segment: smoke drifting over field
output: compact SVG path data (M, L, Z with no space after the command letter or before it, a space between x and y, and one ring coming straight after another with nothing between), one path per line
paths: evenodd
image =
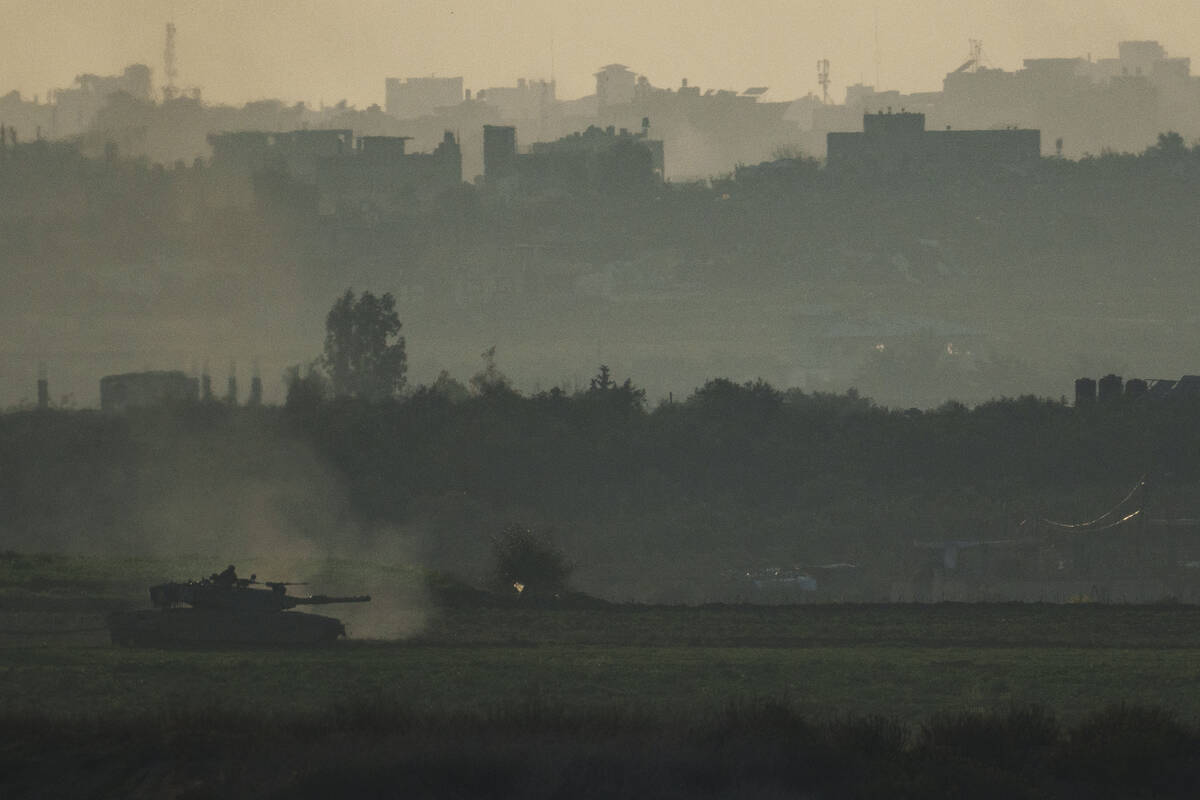
M18 438L26 460L17 470L27 481L10 498L10 514L4 529L3 548L29 552L59 552L102 555L109 558L150 557L169 563L196 565L203 573L160 575L159 580L199 579L234 563L240 577L299 582L292 594L372 595L371 604L330 606L325 612L349 622L358 638L402 638L421 631L429 607L421 564L426 547L421 526L367 526L356 519L345 479L319 457L312 445L260 417L248 415L208 421L151 413L121 420L98 418L69 420L65 415L41 419L48 425L27 432L38 444ZM97 442L102 451L80 445L80 440ZM37 510L21 515L13 506Z
M1190 75L1194 8L1162 1L1136 10L1066 2L999 8L932 0L878 12L883 37L862 49L862 32L875 30L874 6L846 2L816 30L795 4L762 0L679 19L675 4L651 3L644 10L587 9L530 2L520 8L462 12L439 5L404 10L371 2L301 25L292 12L192 3L176 18L180 75L200 75L205 93L157 67L162 21L117 1L68 15L61 3L42 4L58 43L71 42L91 12L133 32L113 44L146 64L73 67L71 88L38 97L0 93L0 503L5 547L215 559L246 574L312 582L319 592L372 593L373 605L349 610L361 636L420 627L389 612L374 618L377 608L424 607L419 579L356 587L333 567L339 558L454 571L478 579L487 567L486 537L510 523L559 528L580 589L621 599L711 599L744 559L761 565L842 563L927 523L926 500L895 489L903 519L859 502L858 492L884 474L910 419L935 430L996 398L1069 396L1076 377L1119 372L1127 378L1176 379L1200 366L1200 77ZM406 341L407 384L369 395L345 384L284 409L284 374L322 354L330 306L348 290L392 295ZM110 408L96 413L103 376L144 370L176 370L211 379L212 393L183 408ZM946 537L998 518L996 497L1013 479L1012 501L1029 502L1026 472L981 476L977 493L937 496ZM432 52L381 40L400 27L449 61L441 69L463 77L419 78L408 87L449 87L450 96L378 102L384 78L432 71ZM572 51L548 81L502 72L526 66L545 32ZM797 53L833 62L832 95L795 81ZM948 77L941 92L902 93L925 86L915 73L900 79L897 38L927 75ZM494 394L472 381L488 351L508 380ZM1065 406L1037 402L1000 406L1059 424ZM629 380L623 401L589 393L602 373ZM0 32L0 52L21 63L21 48L3 36L45 42L26 26ZM62 52L85 59L96 52L61 46L41 56L49 70ZM1046 20L1084 21L1068 35ZM829 433L852 419L853 442ZM872 87L869 65L878 54L885 67ZM253 369L263 394L247 402Z
M347 496L348 488L336 471L323 464L310 446L291 438L259 438L260 433L245 429L194 438L184 435L173 448L156 450L152 462L141 465L142 487L147 493L140 525L141 537L130 551L168 557L203 555L236 564L242 577L257 574L260 580L283 580L308 584L292 588L292 594L371 595L370 604L301 608L316 613L328 613L344 620L355 638L404 638L422 630L428 606L420 565L421 546L416 528L368 528L355 521ZM373 570L359 571L352 566L370 564ZM379 570L386 565L395 565L388 573Z

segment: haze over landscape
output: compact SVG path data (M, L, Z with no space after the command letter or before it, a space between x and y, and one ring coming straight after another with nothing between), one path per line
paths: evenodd
M287 417L228 437L203 436L215 461L258 464L216 492L214 463L193 464L190 447L161 457L174 481L106 522L102 543L139 551L151 543L244 540L264 480L272 507L319 495L305 486L348 483L324 502L349 523L312 526L318 512L266 524L332 548L333 527L364 533L416 525L434 563L480 558L455 515L491 521L527 503L549 522L562 513L561 499L538 497L539 463L482 478L460 464L405 500L384 500L382 476L410 469L385 451L364 462L349 440L319 438L342 414L333 401L404 403L413 416L433 397L453 408L444 441L408 442L428 459L471 457L457 427L505 397L502 418L541 429L572 403L612 425L650 424L663 451L679 445L670 415L728 412L740 423L798 424L805 414L935 414L1017 397L1044 397L1052 410L1090 402L1086 386L1110 372L1129 378L1129 394L1186 395L1200 359L1195 178L1200 169L1200 79L1190 68L1190 7L1050 4L811 5L766 2L692 9L665 3L633 11L528 3L506 10L367 3L348 8L317 1L297 4L102 4L84 11L53 3L6 29L4 86L22 87L0 96L0 260L0 401L13 410L102 408L113 414L189 399L205 409L271 408ZM366 318L344 329L401 335L384 366L340 367L335 309L361 301ZM849 525L821 516L807 557L854 559L883 525L854 515ZM33 504L22 537L63 548L88 540L88 502L40 518ZM656 535L669 537L701 476L687 475L677 506L616 509L626 538L666 515ZM789 553L767 502L751 551ZM318 438L296 445L295 474L251 453L294 446L291 424ZM428 500L467 481L490 499L482 506ZM775 483L730 477L738 507ZM580 551L607 546L569 513ZM612 476L601 470L580 508L597 507ZM641 596L660 596L644 571L631 581ZM620 559L594 580L611 593ZM675 582L661 597L703 596ZM844 463L856 481L880 466ZM868 451L873 422L854 428ZM56 88L36 98L27 86L38 81Z
M1118 40L1155 39L1173 53L1200 53L1200 8L1185 0L1150 0L1133 5L1113 0L915 0L908 2L752 0L695 4L657 0L630 5L536 0L507 4L372 0L348 4L327 0L228 2L224 0L100 0L82 5L68 0L46 0L37 4L11 3L0 38L4 59L0 87L34 95L68 84L80 72L112 73L133 62L162 67L162 23L173 19L180 31L178 54L181 82L200 87L211 101L237 103L266 98L332 104L344 99L360 107L382 102L383 75L463 75L468 88L514 83L519 77L557 79L561 98L579 97L592 92L591 74L603 63L622 62L660 84L673 85L686 76L696 85L735 89L767 85L774 100L791 99L816 90L813 66L819 58L831 60L834 95L854 82L875 83L877 52L879 85L907 92L937 90L943 74L964 60L968 38L983 39L990 65L1014 70L1025 57L1105 57Z
M216 166L205 180L178 171L161 221L131 210L117 251L44 242L5 254L31 271L6 277L11 290L0 402L29 402L39 362L48 369L55 397L95 406L100 374L146 368L250 372L257 363L268 402L282 399L282 370L312 357L324 308L345 285L396 293L417 381L429 381L443 369L465 378L490 345L523 390L585 384L593 362L607 361L644 384L653 400L685 393L714 374L820 390L863 386L882 402L923 405L1025 391L1067 394L1074 372L1129 369L1159 377L1184 373L1199 354L1171 333L1195 322L1175 291L1157 295L1154 282L1133 294L1090 279L1083 305L1121 304L1118 325L1094 332L1080 302L1067 302L1062 264L1122 252L1092 240L1076 222L1046 240L1036 259L1053 259L1060 269L1032 269L1029 256L998 265L1028 234L1006 225L1000 249L983 247L988 214L977 208L975 231L927 210L859 235L860 212L851 210L834 231L788 239L787 226L737 222L716 242L688 236L697 216L675 204L638 238L587 228L585 209L551 223L513 205L461 237L443 213L431 223L443 236L383 242L351 232L346 207L329 214L329 190L309 163L301 181L318 181L318 215L294 232L259 223L227 247L198 208L246 208L249 186L238 196L200 186L225 170L206 136L240 130L347 129L357 136L411 136L407 152L432 152L448 130L462 154L458 175L467 183L483 180L483 125L514 125L519 150L615 123L664 142L660 175L672 187L732 176L735 169L796 154L824 157L826 131L859 131L863 113L907 106L926 115L926 128L1040 128L1040 153L1075 158L1107 151L1139 153L1173 129L1189 144L1200 132L1187 54L1200 50L1196 9L1184 3L1115 4L1028 3L804 4L765 2L688 7L658 2L630 10L528 2L514 8L368 3L347 7L315 0L298 4L122 3L22 5L0 35L4 64L0 116L16 138L75 139L88 159L110 152L151 163ZM909 391L862 374L869 347L923 331L955 354L1011 361L1007 379L982 378L967 393L945 381ZM41 218L50 232L82 226L77 244L93 240L97 229L58 195L39 208L32 194L19 192L12 219ZM462 76L456 92L410 106L384 92L384 77ZM581 317L561 302L539 303L520 288L530 280L542 287L567 282L574 302L597 299ZM1161 214L1141 232L1173 260L1182 252ZM314 221L341 229L354 245L304 245ZM632 66L610 72L628 88L602 99L596 69L617 60ZM1026 213L1045 222L1050 208L1024 198L995 213ZM163 20L174 21L174 77L165 76ZM797 220L795 231L840 212L831 194L822 211ZM995 188L974 191L971 203L1009 203ZM1123 256L1133 272L1155 251L1140 247ZM1149 51L1118 50L1118 42L1152 40ZM480 315L503 295L508 317ZM828 59L828 83L818 87L817 59ZM119 86L129 99L112 103L107 93ZM754 175L739 173L743 198ZM431 198L449 183L418 189Z
M8 797L889 797L1200 797L1200 164L1200 4L1025 0L646 2L638 4L147 0L0 2L0 676L0 796Z

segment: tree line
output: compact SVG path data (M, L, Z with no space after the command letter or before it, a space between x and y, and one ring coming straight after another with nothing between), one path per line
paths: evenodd
M1064 400L1028 396L994 399L971 408L953 401L931 410L885 408L854 391L834 394L780 388L763 381L709 380L684 397L651 405L635 382L599 365L586 388L520 392L506 377L492 348L477 373L463 382L445 373L430 383L409 388L399 322L391 297L348 291L330 309L324 354L294 371L285 405L244 408L217 403L137 409L120 416L90 411L21 411L0 415L0 496L5 540L29 549L148 546L173 529L177 547L200 547L218 531L256 537L266 518L275 529L301 531L308 541L332 541L336 528L367 532L421 530L420 557L441 568L483 568L495 535L513 524L547 535L568 557L585 587L602 592L609 581L630 580L645 590L664 574L718 576L735 565L856 561L896 575L910 567L913 538L998 538L1032 512L1081 521L1103 511L1142 475L1153 475L1156 499L1187 516L1200 508L1200 398L1142 396L1074 408Z

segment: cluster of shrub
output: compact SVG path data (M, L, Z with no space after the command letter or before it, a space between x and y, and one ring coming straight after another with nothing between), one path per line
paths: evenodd
M1200 403L1194 400L1117 402L1078 410L1060 401L1026 397L991 401L971 409L953 402L928 412L883 409L852 392L836 395L777 389L763 382L710 381L683 400L647 407L643 393L629 381L616 382L603 367L587 390L519 394L493 367L467 387L447 378L386 401L304 395L282 408L240 409L217 405L153 410L116 417L90 412L19 412L0 416L0 488L5 504L4 531L23 547L37 532L61 529L66 514L95 535L145 526L144 504L177 487L167 485L181 467L195 464L197 451L211 455L205 486L181 488L220 496L220 481L244 485L282 480L280 461L263 457L303 443L345 487L349 514L368 527L430 522L432 567L452 568L468 549L486 559L486 538L516 520L533 529L556 528L560 546L577 562L677 563L700 554L744 564L781 552L798 562L901 558L917 530L927 537L990 529L1039 508L1066 518L1103 510L1146 473L1151 475L1156 496L1187 510L1200 469Z
M815 795L832 797L1115 798L1138 797L1191 798L1200 790L1200 730L1161 708L1114 706L1065 726L1043 707L1017 707L1002 713L942 713L913 728L879 715L815 721L776 701L749 701L683 718L627 708L572 709L532 696L523 701L467 713L442 713L375 701L313 714L257 715L221 709L178 710L151 718L58 720L0 717L0 740L13 758L0 776L0 786L9 796L106 793L128 796L164 796L186 785L192 795L257 793L280 797L376 796L533 797L722 797Z
M549 508L599 512L609 496L624 505L660 503L679 495L691 502L718 502L778 510L820 503L836 490L899 489L921 493L997 485L1010 492L1071 489L1090 484L1120 486L1149 471L1183 482L1195 477L1200 466L1190 455L1200 443L1200 404L1192 399L1120 403L1079 410L1060 400L1026 397L993 400L971 409L953 401L931 411L884 409L853 392L828 394L778 389L762 381L711 380L684 399L647 409L642 392L630 383L613 383L603 367L589 389L572 394L556 388L525 397L501 381L473 392L445 380L393 401L372 404L345 399L287 408L295 427L353 479L373 475L390 487L389 499L450 491Z

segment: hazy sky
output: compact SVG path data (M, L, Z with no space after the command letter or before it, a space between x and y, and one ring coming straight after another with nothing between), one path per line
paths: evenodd
M181 86L200 86L209 101L239 102L267 97L332 103L344 98L361 107L382 100L384 76L463 75L470 89L512 84L520 77L556 77L562 99L591 93L595 68L611 62L622 62L660 86L676 86L684 76L695 86L740 89L755 85L771 86L770 99L790 99L816 89L815 62L822 57L832 61L833 93L840 101L846 83L875 82L877 18L880 84L906 91L939 90L942 76L966 58L969 38L981 38L991 65L1015 70L1023 57L1072 56L1115 57L1118 39L1158 39L1172 55L1200 57L1200 4L1192 0L891 0L642 0L638 2L409 0L0 0L0 93L16 88L28 96L69 85L79 72L114 73L133 61L151 65L161 86L165 21L173 19L178 27L177 58Z

